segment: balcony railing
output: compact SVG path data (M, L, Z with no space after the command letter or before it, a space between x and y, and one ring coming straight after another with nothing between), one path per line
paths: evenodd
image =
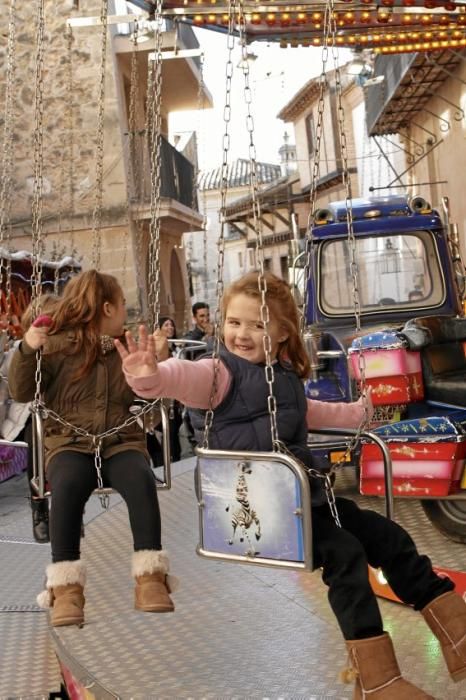
M160 193L161 197L172 199L198 212L197 194L195 189L193 202L193 189L194 167L192 163L178 151L162 136L160 153L161 165L161 180ZM137 132L132 139L126 134L126 157L128 176L129 197L132 203L143 205L150 203L151 191L150 162L150 155L146 137L144 132Z

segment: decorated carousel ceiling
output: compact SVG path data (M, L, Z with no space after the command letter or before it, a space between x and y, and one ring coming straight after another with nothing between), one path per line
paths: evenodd
M462 49L466 47L466 0L380 0L377 4L370 0L335 0L332 4L332 19L333 31L329 41L340 47L356 49L373 49L376 53L390 54L451 49ZM324 31L326 3L322 0L292 4L285 2L268 2L263 0L259 2L242 2L247 41L275 41L284 46L321 46L324 41ZM228 4L214 0L164 0L162 13L166 17L186 21L193 25L219 31L227 31L229 21Z

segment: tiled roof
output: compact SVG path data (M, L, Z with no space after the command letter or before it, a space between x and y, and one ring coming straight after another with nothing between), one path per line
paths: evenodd
M249 185L250 167L250 163L248 159L238 158L228 165L228 187L239 187ZM222 181L222 168L220 167L211 171L200 171L198 185L200 190L212 190L221 189ZM256 162L256 168L258 184L263 184L272 182L282 176L281 167L270 163Z

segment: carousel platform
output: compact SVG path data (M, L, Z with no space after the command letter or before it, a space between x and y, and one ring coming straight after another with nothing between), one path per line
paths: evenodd
M164 545L170 552L173 573L179 576L182 586L174 595L176 613L160 615L137 612L133 608L133 583L130 576L131 544L126 507L118 496L112 496L109 512L102 512L96 498L86 509L86 535L83 541L83 556L88 562L88 581L86 589L86 625L82 628L49 628L48 614L35 606L35 595L41 588L44 569L49 559L49 546L35 544L31 538L29 509L5 511L0 487L1 606L0 611L0 700L44 698L55 697L60 687L60 672L67 674L68 688L75 687L73 698L140 700L172 698L239 698L351 699L352 690L338 681L338 672L347 663L344 644L327 601L326 590L318 572L305 573L223 563L199 558L194 551L197 543L197 511L192 474L194 458L174 464L172 490L160 493ZM454 684L449 679L436 642L420 615L398 603L380 600L386 630L393 636L400 664L407 677L440 700L466 700L466 682ZM398 521L410 530L420 548L439 566L466 572L466 547L446 540L430 525L417 502L396 501L395 514ZM339 495L354 493L354 478L349 470L338 483ZM382 511L383 501L355 496L357 500Z

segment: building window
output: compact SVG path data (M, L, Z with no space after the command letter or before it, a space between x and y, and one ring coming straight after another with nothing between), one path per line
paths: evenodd
M315 132L313 114L311 113L306 116L305 120L306 134L308 146L308 152L309 156L313 155L314 151L314 136Z
M255 249L252 248L248 250L249 256L249 261L248 259L249 268L254 268L255 266Z
M288 280L288 256L281 256L280 259L280 265L281 275L284 280Z
M240 269L244 268L243 267L243 254L240 250L240 252L238 252L238 264Z
M270 258L265 258L264 261L264 267L265 271L271 271L272 265L272 259Z

